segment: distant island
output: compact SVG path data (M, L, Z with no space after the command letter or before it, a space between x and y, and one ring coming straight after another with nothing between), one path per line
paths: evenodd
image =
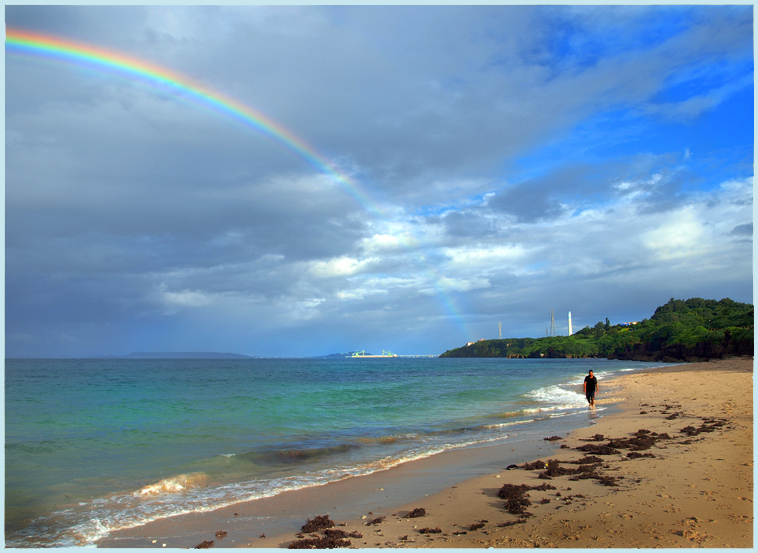
M126 358L143 359L250 359L254 357L244 355L229 353L207 352L134 352L122 357Z
M668 303L657 308L650 319L611 325L608 319L591 328L587 326L570 336L556 336L541 338L517 338L482 340L444 352L440 357L446 358L469 357L542 358L579 358L598 357L612 359L647 361L685 361L689 362L733 356L754 355L754 308L752 304L736 302L728 298L719 301L694 298L685 301L672 298Z

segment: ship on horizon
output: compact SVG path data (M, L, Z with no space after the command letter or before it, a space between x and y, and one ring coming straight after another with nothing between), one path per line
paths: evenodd
M366 354L364 349L360 351L355 351L349 356L345 356L348 358L393 358L398 357L398 355L386 350L382 350L382 354L380 355Z

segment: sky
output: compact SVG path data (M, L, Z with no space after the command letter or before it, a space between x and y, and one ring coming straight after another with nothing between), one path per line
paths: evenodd
M607 319L613 324L647 318L671 298L725 298L752 303L754 106L753 6L162 6L5 6L6 29L31 31L148 63L205 92L200 99L144 77L96 64L5 48L5 357L112 356L140 352L225 352L256 356L315 356L351 351L439 354L474 340L502 337L541 337L548 332L553 309L557 334L567 334L570 310L574 331ZM249 114L246 120L209 105L207 97L227 99Z

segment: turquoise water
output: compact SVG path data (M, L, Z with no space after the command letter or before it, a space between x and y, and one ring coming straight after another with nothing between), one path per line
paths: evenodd
M188 511L205 510L382 469L450 449L511 439L535 425L587 409L580 385L589 368L601 377L661 364L599 360L394 359L90 360L6 360L6 545L15 547L91 545L115 530Z

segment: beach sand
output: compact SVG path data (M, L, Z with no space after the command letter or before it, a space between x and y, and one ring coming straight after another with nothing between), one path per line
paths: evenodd
M216 510L177 517L118 532L97 545L104 547L196 547L203 542L214 547L285 548L294 543L326 537L323 531L297 535L297 530L280 531L284 528L299 528L308 520L327 515L346 536L332 536L332 540L347 540L352 548L483 548L492 547L623 548L728 547L753 548L753 359L737 358L639 371L600 383L597 405L615 404L617 413L591 419L594 424L547 442L538 450L540 468L526 470L522 461L517 468L507 469L512 449L504 446L449 452L379 473ZM439 492L427 494L429 477L437 472L455 480ZM499 494L506 484L514 485L510 509L526 514L512 514ZM583 467L589 471L582 480L575 474L556 475ZM591 455L601 462L583 465L570 463ZM583 451L576 448L596 449L600 446L613 446L616 451ZM423 509L425 516L406 518L415 509ZM544 464L554 459L547 476ZM519 492L527 494L524 504L518 498ZM456 474L454 466L468 467ZM520 490L521 485L540 489Z

